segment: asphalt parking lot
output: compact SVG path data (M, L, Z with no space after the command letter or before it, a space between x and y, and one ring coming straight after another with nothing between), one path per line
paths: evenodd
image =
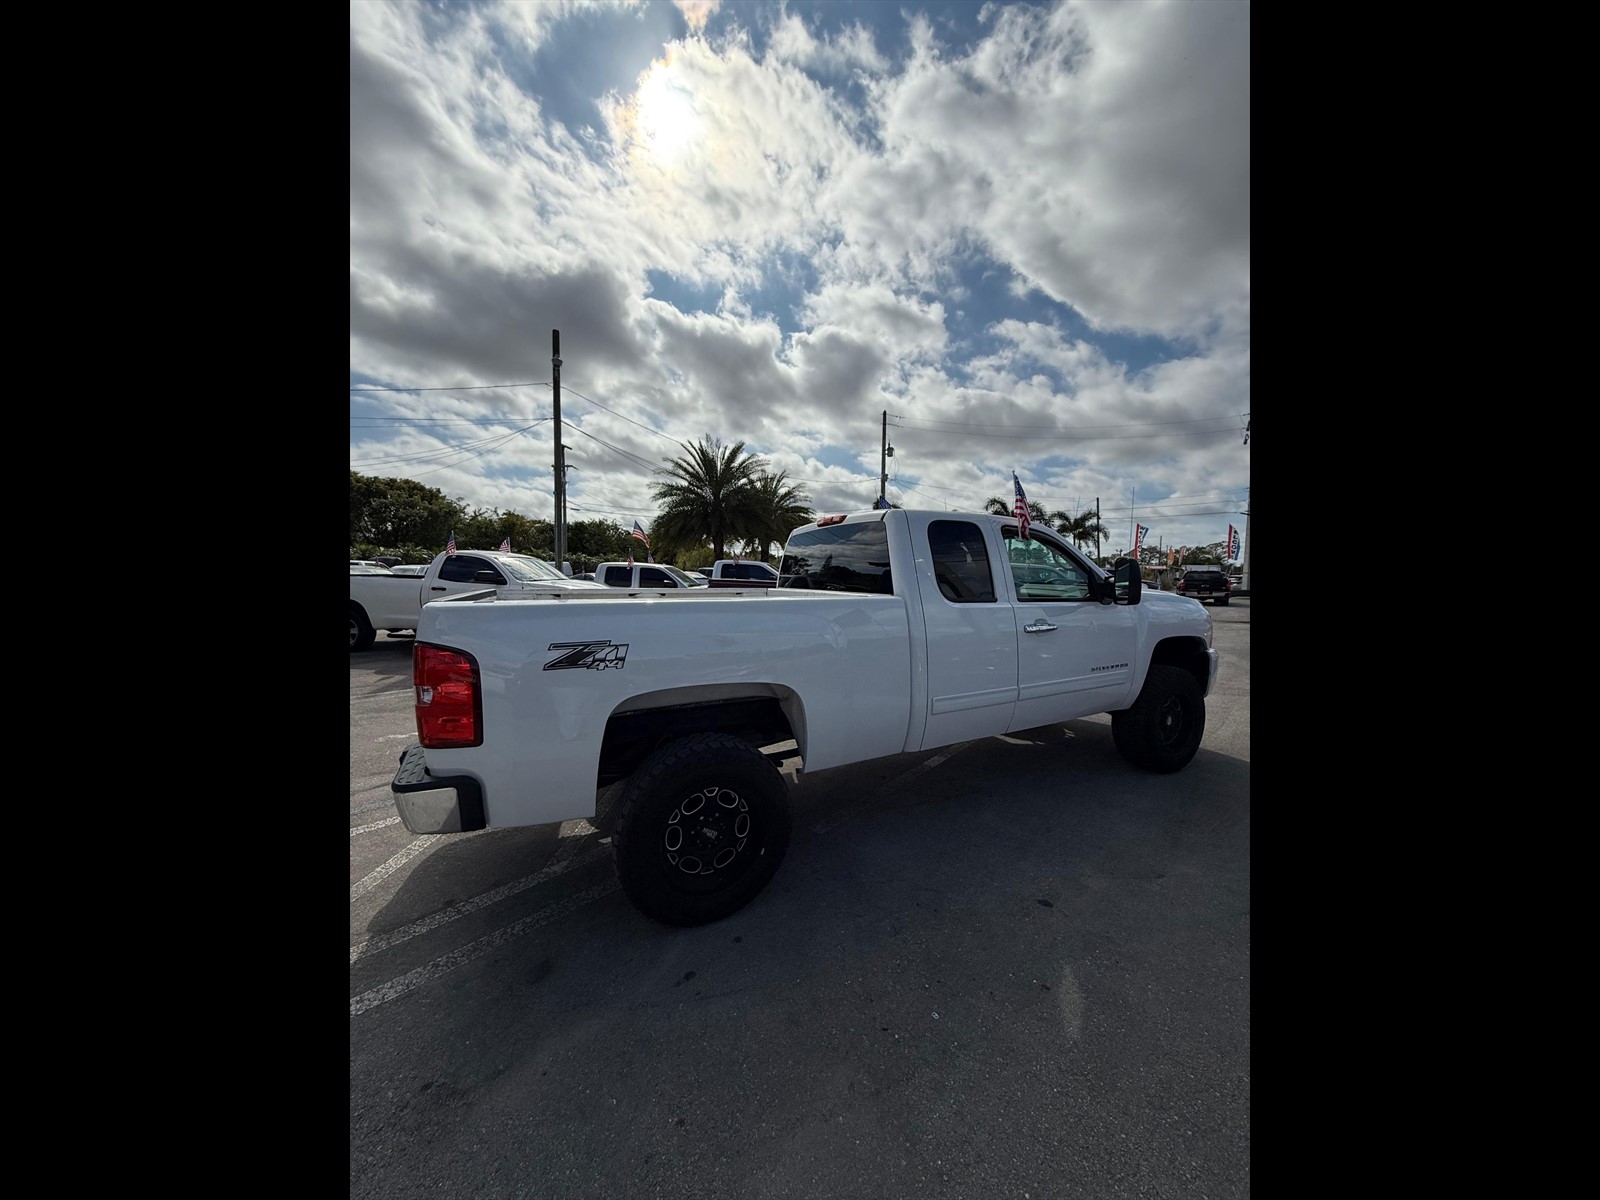
M796 833L781 871L754 903L720 923L673 930L643 919L617 889L607 847L589 822L419 839L399 824L387 789L400 748L411 738L410 639L385 637L351 658L350 1188L352 1197L1049 1197L1249 1195L1250 597L1210 611L1222 663L1199 756L1181 773L1156 777L1126 765L1113 748L1106 716L803 776L791 791Z

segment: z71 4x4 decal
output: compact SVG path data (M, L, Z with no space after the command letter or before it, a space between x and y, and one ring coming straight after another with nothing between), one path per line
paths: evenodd
M542 670L585 669L603 670L609 667L620 669L624 667L628 644L614 644L607 640L550 644L548 650L565 652L545 664Z

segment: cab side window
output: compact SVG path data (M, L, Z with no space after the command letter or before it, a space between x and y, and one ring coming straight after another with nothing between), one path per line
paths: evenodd
M1018 601L1087 601L1091 596L1087 574L1081 566L1048 542L1036 537L1023 539L1016 527L1005 527L1004 536L1013 581Z
M498 587L506 584L506 579L492 562L469 555L456 554L445 558L439 570L439 580L449 582L473 582L476 572L487 569L494 571L496 577L495 582Z
M983 532L976 524L960 521L943 520L930 522L928 531L930 555L941 596L953 603L991 603L996 601L993 577Z
M626 566L611 566L606 568L603 582L610 586L625 587L631 586L632 578L632 572Z
M677 583L658 568L648 567L640 567L640 587L677 588Z

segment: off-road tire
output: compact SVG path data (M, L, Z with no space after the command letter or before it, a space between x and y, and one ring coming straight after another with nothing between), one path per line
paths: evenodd
M1189 671L1177 667L1157 664L1152 666L1137 700L1129 709L1112 713L1113 742L1124 758L1137 767L1159 773L1173 773L1187 765L1196 754L1204 733L1205 721L1204 697L1200 685Z
M629 777L617 802L612 842L618 880L634 906L655 920L671 926L695 926L724 918L750 902L770 881L786 852L791 832L787 785L776 767L749 742L723 733L700 733L675 740L654 751ZM715 865L730 849L734 852L722 866Z
M350 604L350 648L352 652L368 649L374 644L376 632L368 620L363 609L355 603Z

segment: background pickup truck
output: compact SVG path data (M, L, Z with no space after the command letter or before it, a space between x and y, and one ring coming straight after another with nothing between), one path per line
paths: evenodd
M595 581L605 586L632 590L645 589L688 589L708 586L705 581L673 566L662 564L615 562L603 562L596 566L594 574Z
M1232 584L1220 566L1198 566L1186 569L1179 578L1176 585L1178 594L1204 602L1208 601L1216 605L1228 605Z
M706 577L713 588L733 588L746 589L756 587L773 587L779 584L779 575L775 568L763 562L750 560L716 560Z
M518 603L489 591L459 595L425 606L413 655L418 741L404 749L391 787L406 827L418 835L597 818L598 792L620 781L611 839L619 881L636 908L667 925L695 925L728 915L755 897L779 866L791 834L787 786L772 760L797 751L765 751L792 740L807 772L1110 712L1115 746L1132 764L1157 772L1179 771L1198 751L1218 662L1210 614L1191 599L1142 590L1136 562L1123 559L1109 575L1048 531L1022 537L1010 517L875 509L825 518L790 533L780 567L785 586L755 591L701 589L632 594L616 590Z
M478 592L492 586L508 599L556 591L597 590L601 585L570 579L539 558L521 554L467 550L436 555L422 575L395 575L387 569L373 574L358 573L352 565L350 611L350 651L366 650L373 644L378 630L395 632L417 629L423 606L430 601L463 592Z

